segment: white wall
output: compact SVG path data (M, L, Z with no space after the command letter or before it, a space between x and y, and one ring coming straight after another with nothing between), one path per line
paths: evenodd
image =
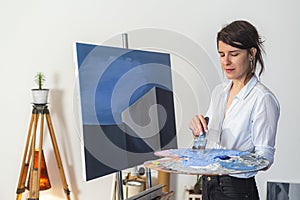
M107 176L87 183L81 181L80 137L78 136L73 109L74 81L74 70L72 52L72 42L77 41L86 41L100 44L122 33L147 28L163 29L172 31L186 36L203 48L213 67L218 68L218 57L215 46L215 35L222 25L236 19L247 19L255 24L266 41L266 71L261 80L271 88L278 98L281 104L281 114L276 145L277 149L275 163L271 169L266 172L260 172L257 178L261 197L265 200L266 180L300 182L300 176L298 172L300 163L297 151L300 139L297 127L300 110L299 104L300 100L299 83L300 72L298 60L298 50L300 43L299 4L298 0L267 0L263 1L257 0L248 1L230 0L225 1L207 0L191 0L187 1L177 0L153 1L129 0L125 1L119 0L92 0L80 1L68 0L62 1L12 0L8 1L0 0L0 19L1 29L0 33L1 77L0 81L1 89L1 132L0 149L1 157L0 174L1 180L0 199L15 199L15 194L31 111L31 96L30 89L35 87L33 78L36 72L43 71L47 77L46 86L51 89L50 106L51 116L59 145L68 183L71 191L71 196L73 200L102 199L110 199L112 176ZM40 194L42 199L65 199L63 193L58 171L51 150L49 137L45 137L45 152L53 189ZM188 146L191 140L187 126L188 119L193 115L194 108L186 99L182 99L181 110L187 111L180 116L176 116L180 124L178 136L180 147ZM204 78L198 82L196 77L189 77L189 73L184 73L186 79L194 90L196 98L206 92L209 96L209 91L203 83ZM187 177L179 177L177 183L179 189L185 183L193 182L195 178ZM191 66L180 58L175 62L179 71L183 65ZM201 105L194 111L203 111L207 105L207 98ZM181 91L180 85L175 82L174 86L179 95L185 96ZM178 178L172 176L172 181ZM200 91L199 86L205 89ZM181 199L180 193L177 199ZM190 48L191 53L195 50Z

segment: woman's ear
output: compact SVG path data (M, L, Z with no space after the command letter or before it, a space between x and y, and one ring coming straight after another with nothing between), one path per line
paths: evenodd
M253 46L250 50L250 58L255 58L257 51L258 50L254 47Z

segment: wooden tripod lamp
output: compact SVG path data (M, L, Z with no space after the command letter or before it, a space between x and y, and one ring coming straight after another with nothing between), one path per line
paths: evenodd
M39 192L42 190L50 189L51 187L45 160L43 152L43 142L44 118L46 121L51 139L54 152L57 163L58 168L66 196L66 200L70 200L70 191L67 184L59 151L50 116L47 104L33 104L32 116L31 119L25 149L22 162L18 185L17 190L17 200L22 200L22 194L27 188L29 192L27 200L39 200ZM39 139L37 133L38 123L39 125ZM37 140L39 140L39 144L35 145Z

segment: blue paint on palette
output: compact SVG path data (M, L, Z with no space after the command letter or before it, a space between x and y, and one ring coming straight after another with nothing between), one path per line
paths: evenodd
M192 166L206 166L219 162L223 160L227 160L233 157L243 156L249 154L248 152L239 151L235 150L215 149L201 150L196 150L190 149L184 150L183 148L182 152L178 152L179 158L187 158L187 161L184 161L183 165L187 167Z

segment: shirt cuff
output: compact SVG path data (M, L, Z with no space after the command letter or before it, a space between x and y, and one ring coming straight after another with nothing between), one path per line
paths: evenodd
M265 158L269 161L269 163L268 167L269 167L273 164L274 158L275 148L268 147L256 146L255 149L255 153L259 155L264 157Z

